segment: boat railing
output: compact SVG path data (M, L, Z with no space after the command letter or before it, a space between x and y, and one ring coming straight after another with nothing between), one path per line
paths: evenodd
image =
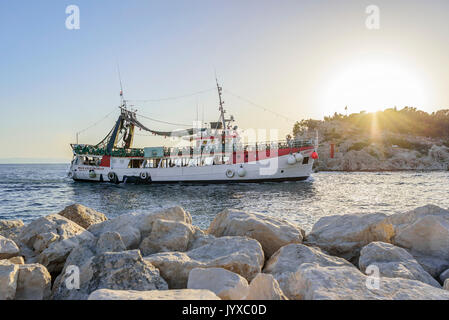
M290 149L314 146L313 140L291 140L268 141L253 143L246 143L223 144L219 143L212 145L207 145L199 147L164 147L164 156L178 156L195 155L209 153L209 154L220 153L259 151L282 149ZM144 148L132 148L128 149L122 148L114 148L111 153L107 154L106 149L90 145L72 144L72 148L75 154L80 155L87 155L98 156L109 155L115 157L144 157Z

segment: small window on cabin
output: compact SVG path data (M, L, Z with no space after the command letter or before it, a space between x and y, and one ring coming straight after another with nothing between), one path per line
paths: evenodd
M302 164L308 164L309 160L309 157L304 157Z

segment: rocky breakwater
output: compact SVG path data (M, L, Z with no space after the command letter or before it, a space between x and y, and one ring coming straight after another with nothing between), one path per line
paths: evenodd
M109 220L105 215L80 205L73 205L59 213L42 217L26 225L17 220L0 220L0 299L92 299L127 299L152 300L156 299L243 300L329 299L449 299L449 218L449 211L430 205L404 213L351 215L337 215L321 218L307 235L301 227L286 220L270 217L262 214L235 210L225 210L217 215L206 231L192 225L191 215L179 206L142 214L125 214Z

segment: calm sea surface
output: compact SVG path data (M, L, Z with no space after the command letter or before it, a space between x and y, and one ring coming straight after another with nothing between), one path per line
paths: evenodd
M217 213L226 208L250 210L288 219L300 225L308 231L320 217L337 214L382 212L388 214L404 211L430 203L449 209L449 172L344 173L326 172L314 173L308 181L298 182L249 184L199 185L144 185L122 184L118 185L74 182L66 177L67 165L48 165L0 165L0 219L21 219L27 222L47 214L60 212L67 205L79 203L104 213L109 217L132 212L150 212L162 208L178 205L182 206L191 213L195 225L206 228Z

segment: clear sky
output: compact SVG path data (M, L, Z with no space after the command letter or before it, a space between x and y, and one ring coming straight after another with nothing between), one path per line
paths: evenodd
M117 62L120 66L126 99L155 99L178 96L213 88L215 70L225 90L286 116L290 121L258 108L226 92L224 96L228 113L233 114L242 128L279 128L283 136L290 131L294 120L305 118L321 119L326 115L344 111L346 104L349 112L370 111L391 107L414 106L429 112L449 107L449 1L377 0L332 0L288 1L241 0L127 1L72 0L12 1L0 0L0 102L0 158L24 158L69 159L71 155L69 143L75 141L75 133L93 124L112 111L109 117L80 135L81 143L98 143L114 124L118 114L119 90ZM186 98L139 104L136 108L144 115L167 121L189 123L198 116L210 122L218 119L216 91L207 92ZM65 23L67 6L74 4L80 8L80 30L67 30ZM375 4L380 10L380 28L372 31L366 27L366 7ZM141 146L164 143L162 138L137 136L136 143ZM143 120L150 128L166 130L174 127Z

